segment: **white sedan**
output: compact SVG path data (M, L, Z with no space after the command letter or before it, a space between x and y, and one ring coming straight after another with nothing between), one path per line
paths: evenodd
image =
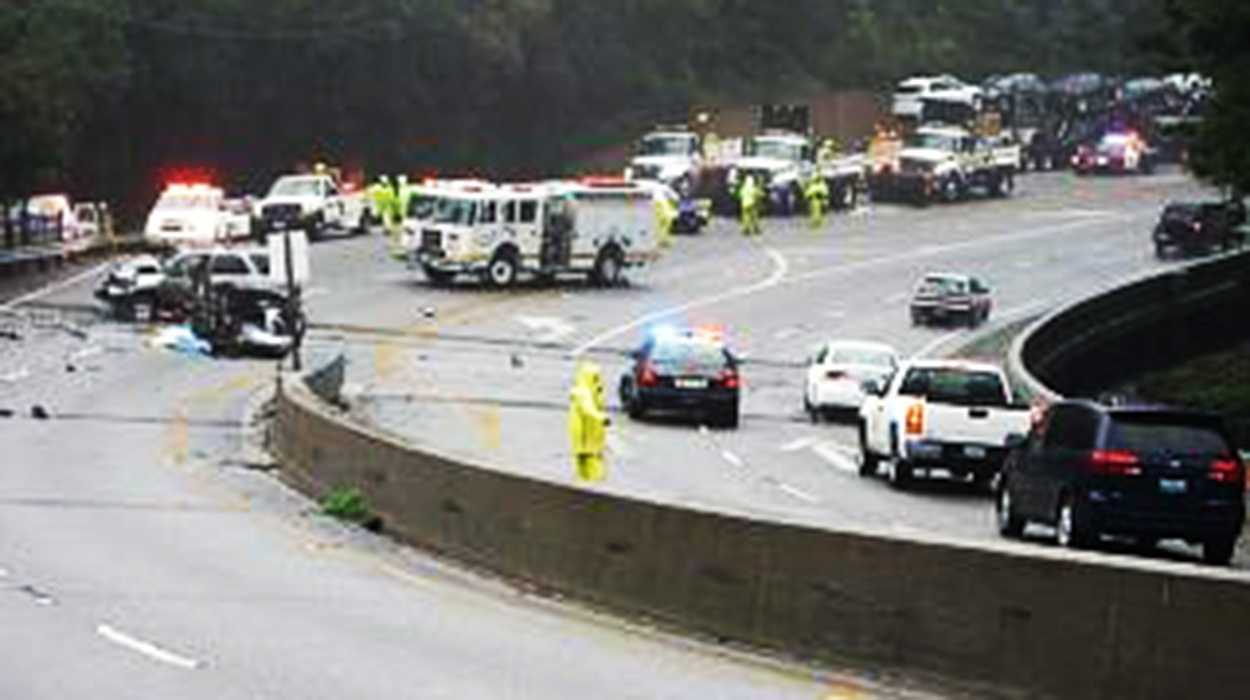
M836 411L857 411L866 398L862 386L865 381L871 379L883 380L891 375L900 364L900 358L894 349L884 344L859 341L834 341L826 344L809 360L805 384L804 401L805 410L814 422Z

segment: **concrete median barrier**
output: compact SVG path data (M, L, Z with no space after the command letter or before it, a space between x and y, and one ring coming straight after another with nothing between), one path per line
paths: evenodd
M645 615L697 632L826 662L934 674L976 685L986 697L1129 698L1240 697L1250 680L1242 646L1250 629L1250 583L1236 574L1189 565L1111 558L1030 547L1026 554L1007 544L968 545L938 540L918 541L869 532L834 532L697 511L524 478L452 460L347 420L340 411L320 401L304 383L288 377L279 397L272 441L288 478L315 497L341 487L359 487L388 530L401 539L471 564L627 615Z

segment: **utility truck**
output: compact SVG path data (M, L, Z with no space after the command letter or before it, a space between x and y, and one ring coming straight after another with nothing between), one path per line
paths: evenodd
M285 175L275 181L266 197L258 203L256 210L257 220L254 230L259 236L289 230L305 230L310 240L319 238L329 231L366 233L372 217L365 193L340 182L329 173Z

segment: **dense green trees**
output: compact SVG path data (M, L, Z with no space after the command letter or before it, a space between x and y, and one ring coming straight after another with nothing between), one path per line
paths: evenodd
M212 169L237 188L260 189L274 172L318 157L377 172L439 165L445 170L478 167L504 173L551 173L575 154L616 139L650 119L682 114L690 102L740 102L793 97L838 87L884 88L894 77L915 71L951 71L971 77L1020 70L1054 73L1084 69L1131 73L1151 68L1140 39L1164 30L1163 0L617 0L265 0L9 0L0 6L0 194L61 185L81 194L146 206L163 174L182 165Z

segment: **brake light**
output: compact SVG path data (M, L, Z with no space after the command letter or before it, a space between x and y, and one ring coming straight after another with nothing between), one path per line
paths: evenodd
M1211 464L1208 475L1211 480L1223 483L1237 483L1243 478L1242 465L1237 459L1225 457L1214 460Z
M914 435L923 434L925 420L924 416L925 408L923 404L913 404L908 407L905 417L905 430L907 434Z
M658 384L658 376L650 362L648 362L643 365L639 380L640 385L650 387L654 386Z
M740 377L735 370L722 370L719 378L723 386L730 389L738 389L740 386Z
M1116 476L1139 476L1142 472L1139 458L1135 453L1125 450L1096 450L1091 453L1089 465L1093 473L1101 475Z

